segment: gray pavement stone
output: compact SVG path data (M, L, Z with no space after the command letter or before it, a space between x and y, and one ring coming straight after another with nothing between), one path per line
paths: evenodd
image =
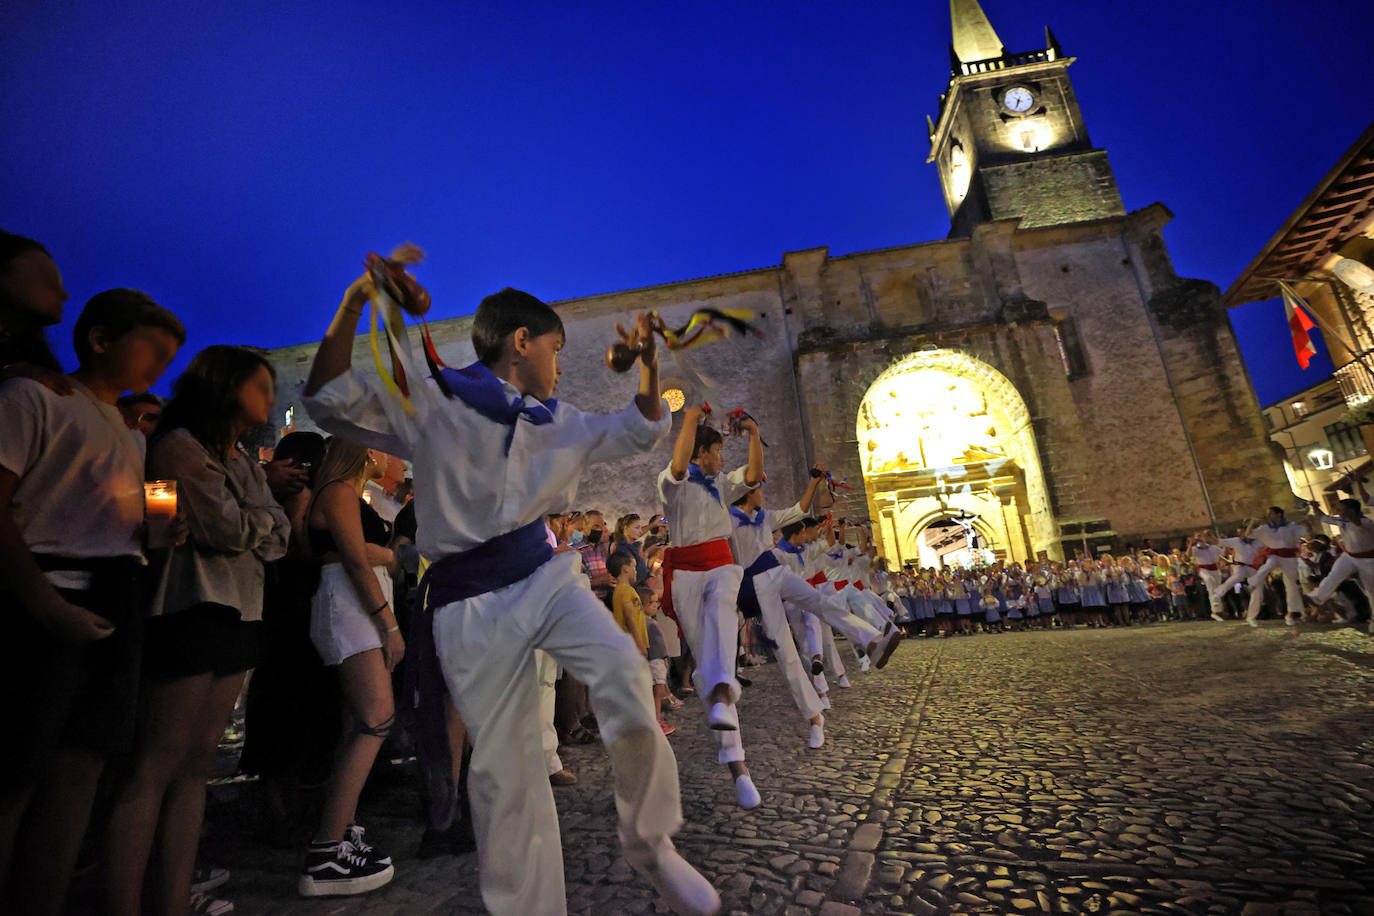
M808 751L806 724L791 705L774 665L753 669L741 706L744 743L764 804L749 813L739 809L695 704L673 716L686 822L676 844L722 891L725 912L826 914L998 912L1374 913L1374 702L1374 642L1354 631L1198 622L1125 629L1052 631L905 643L884 672L852 673L853 689L833 690L824 748ZM300 901L292 893L300 851L272 849L253 839L254 785L215 790L202 858L235 872L222 892L243 916L479 913L475 855L414 860L420 832L412 774L396 767L368 791L359 817L398 864L393 884L364 898ZM609 763L599 745L570 748L563 762L580 777L577 786L557 790L571 912L601 915L666 911L617 854Z

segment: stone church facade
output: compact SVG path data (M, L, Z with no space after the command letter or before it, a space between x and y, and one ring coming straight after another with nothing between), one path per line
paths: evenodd
M611 411L629 403L635 375L615 376L601 361L616 321L637 310L656 309L673 325L701 307L752 310L764 335L686 351L691 373L663 358L664 383L723 411L743 405L757 418L767 442L769 505L796 500L812 461L825 462L851 489L838 490L836 514L871 521L883 555L895 562L921 562L926 530L962 516L998 554L1016 560L1179 537L1214 523L1226 528L1291 500L1216 286L1174 274L1161 232L1172 216L1161 203L1126 213L1105 151L1092 147L1068 77L1070 63L1047 29L1045 49L1008 54L975 0L952 0L952 76L930 129L931 151L951 215L948 239L838 256L823 248L786 253L775 267L555 302L568 330L559 397L588 409ZM587 471L578 504L617 513L654 511L654 479L669 459L670 443L652 454ZM306 376L314 344L271 351L286 409ZM452 366L472 360L468 317L433 324L440 355ZM371 367L366 340L358 338L354 366ZM743 443L730 440L726 455L743 460Z

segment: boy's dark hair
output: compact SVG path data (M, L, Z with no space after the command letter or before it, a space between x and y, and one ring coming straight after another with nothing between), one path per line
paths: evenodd
M815 517L807 516L801 520L800 524L805 528L817 527L821 525L821 521Z
M561 318L550 306L528 293L508 287L482 299L474 317L471 333L471 338L477 358L483 364L489 367L500 359L505 338L523 326L533 337L556 331L567 337Z
M804 530L805 526L804 520L791 523L782 527L781 530L782 537L789 540Z
M1356 498L1344 498L1338 501L1344 507L1356 512L1360 512L1362 509L1362 501Z
M627 565L633 566L635 561L633 557L627 553L623 552L616 552L611 554L607 561L607 571L613 578L618 578Z
M1271 506L1268 511L1272 513L1277 513L1281 515L1285 515L1284 511L1281 507L1275 506Z
M653 590L647 586L641 586L636 588L636 592L640 599L642 605L647 606L651 600L657 600Z
M713 446L723 442L723 436L719 431L708 425L702 424L696 431L691 459L695 460L702 450L708 450Z
M738 507L742 507L752 494L754 492L753 488L745 491L745 493L732 502L732 505Z
M152 437L153 441L178 428L185 428L217 459L221 458L232 444L230 440L231 425L239 411L238 389L263 366L275 380L275 370L266 358L252 348L224 345L212 345L199 352L176 381L171 399L164 408L161 419Z
M183 323L172 313L143 292L131 289L117 288L96 294L86 304L76 322L73 331L73 345L80 364L86 365L94 355L89 339L90 331L97 327L103 328L107 337L113 342L136 328L145 327L161 328L177 339L179 345L185 344L186 334Z

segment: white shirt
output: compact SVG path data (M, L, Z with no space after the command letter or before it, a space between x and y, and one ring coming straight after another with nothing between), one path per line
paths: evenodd
M746 466L742 466L726 474L716 475L714 485L720 497L718 501L703 485L690 481L686 475L680 480L674 479L670 465L662 471L658 478L658 493L663 504L674 546L685 547L704 543L712 540L730 538L735 525L726 507L750 489L745 483Z
M1239 537L1219 539L1218 544L1232 550L1235 561L1239 564L1254 567L1256 558L1263 546L1261 542L1253 538L1246 540Z
M80 383L71 396L60 396L32 379L17 378L0 385L0 465L20 478L11 503L14 521L32 553L76 557L141 556L141 529L144 519L144 441L127 428L117 407L99 401ZM49 580L60 587L81 588L89 586L89 574L71 571L50 573Z
M332 380L303 402L320 428L411 461L417 491L426 496L415 504L421 554L436 559L462 552L556 512L570 510L582 475L589 465L652 449L669 431L672 416L662 401L660 421L647 421L634 404L613 415L590 414L568 404L559 403L552 422L537 426L522 417L513 428L482 416L458 398L446 399L427 385L411 385L415 414L410 414L374 380L351 371ZM503 387L513 399L521 394L503 379ZM526 404L538 403L533 397L525 397Z
M745 524L731 513L730 519L734 528L731 538L735 558L740 565L748 567L766 551L773 548L775 542L772 532L805 518L805 513L798 503L782 510L758 509L765 515L759 524Z
M804 558L806 547L802 546L803 555L794 554L774 545L771 549L782 567L803 578L805 567Z
M1190 551L1197 564L1217 565L1224 552L1223 547L1204 543L1193 546Z
M826 555L829 550L829 543L824 538L818 538L805 545L802 559L803 567L802 578L810 579L823 570L825 565Z
M1322 517L1322 521L1326 524L1338 527L1346 552L1365 553L1374 552L1374 521L1363 515L1358 522L1353 523L1339 517L1326 515Z
M1296 548L1300 546L1301 538L1306 535L1306 529L1302 526L1292 522L1287 522L1275 528L1267 522L1252 530L1252 534L1266 546L1272 548Z

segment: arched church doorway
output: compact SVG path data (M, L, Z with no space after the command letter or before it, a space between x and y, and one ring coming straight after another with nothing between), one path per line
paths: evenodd
M915 352L891 364L871 385L861 403L856 428L868 506L881 552L892 564L942 565L932 560L976 547L984 555L1021 563L1042 554L1060 559L1057 533L1028 411L1015 385L988 364L950 349Z

